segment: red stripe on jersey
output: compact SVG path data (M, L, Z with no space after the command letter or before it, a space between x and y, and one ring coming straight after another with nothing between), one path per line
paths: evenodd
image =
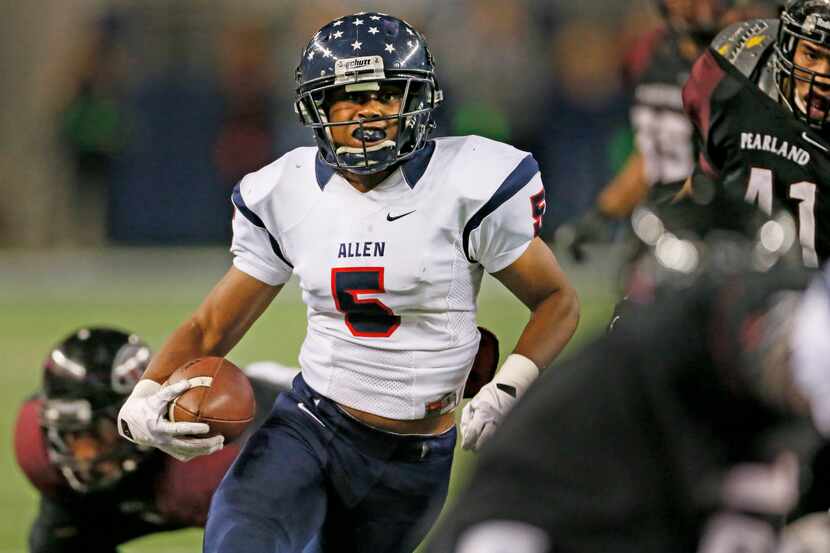
M725 71L720 67L714 57L713 51L707 50L695 63L688 81L683 90L683 100L684 108L689 117L698 130L704 141L708 141L708 136L710 124L711 106L711 98L712 94L725 75Z

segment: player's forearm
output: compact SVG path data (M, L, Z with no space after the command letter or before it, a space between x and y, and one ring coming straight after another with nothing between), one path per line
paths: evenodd
M208 356L224 356L230 348L226 348L219 337L208 333L200 322L195 317L190 319L176 329L153 358L143 377L162 383L179 367L193 359Z
M224 356L232 349L278 294L282 287L266 285L232 267L214 288L193 315L175 330L152 360L143 377L162 383L180 366L193 359L206 356Z
M601 193L597 201L597 207L602 214L615 218L627 217L639 203L643 201L648 191L648 183L646 178L644 157L636 150L628 159L625 166L615 178Z
M579 319L579 303L577 295L574 289L568 285L553 292L535 306L531 312L531 316L518 341L514 351L532 360L538 368L543 369L553 362L572 337L576 329Z

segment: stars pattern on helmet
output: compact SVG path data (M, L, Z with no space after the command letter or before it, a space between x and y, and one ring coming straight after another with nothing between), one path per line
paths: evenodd
M379 27L387 22L400 23L400 27L406 34L401 33L394 37L379 37L379 46L383 46L383 52L394 59L386 62L397 69L408 66L410 58L419 50L421 34L406 23L386 14L378 12L360 12L329 23L327 40L332 41L328 44L332 49L319 42L320 37L326 38L325 32L321 30L316 33L304 55L312 65L325 64L329 60L336 60L340 57L350 57L340 49L350 49L353 56L367 55L363 52L364 46L373 51L377 47L375 41L378 34L383 34ZM325 67L320 70L321 77L334 73L333 67ZM360 26L367 25L368 36L360 37ZM351 35L347 32L348 28L342 28L344 24L353 26L355 32ZM319 69L315 66L314 73ZM348 42L351 37L354 42Z

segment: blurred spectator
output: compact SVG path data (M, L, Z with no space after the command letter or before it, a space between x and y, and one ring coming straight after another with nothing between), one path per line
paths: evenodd
M215 2L210 8L196 0L156 3L130 2L129 28L122 17L104 16L97 22L75 72L74 85L61 113L61 144L74 169L72 201L55 202L66 210L67 217L89 235L84 241L103 240L107 193L111 193L109 236L116 241L132 243L175 243L220 242L228 238L221 225L204 225L204 218L227 216L227 185L249 170L294 147L309 144L311 135L293 122L295 44L325 20L366 6L355 0L339 0ZM627 146L617 122L622 97L616 85L621 43L651 22L639 16L652 0L624 3L600 0L585 6L563 1L521 0L506 3L493 0L426 1L402 5L398 0L378 0L373 7L398 13L433 36L447 101L437 113L438 135L467 132L505 140L532 151L541 162L550 196L547 232L584 209ZM70 2L56 7L58 18L85 8ZM55 45L66 43L55 39L39 55L54 55Z
M597 190L614 173L612 149L619 139L621 130L626 129L627 103L618 81L619 65L618 36L614 29L589 20L581 20L564 24L553 37L548 57L552 85L545 100L546 109L540 113L535 147L545 178L548 199L545 231L547 237L561 223L583 210L592 202Z
M228 196L237 182L246 174L259 169L276 158L275 145L275 119L274 110L276 86L272 75L269 57L270 46L265 28L256 25L244 24L230 27L223 33L219 55L219 86L224 98L224 108L219 131L214 147L214 162ZM228 202L227 210L231 214L231 206Z
M63 230L69 237L83 244L100 244L105 238L107 199L111 185L113 162L123 150L127 135L128 118L123 101L124 85L124 53L119 43L123 29L123 21L117 13L109 12L93 23L77 64L73 69L73 86L59 114L60 144L72 165L73 175L69 197L71 214L68 219L72 228Z

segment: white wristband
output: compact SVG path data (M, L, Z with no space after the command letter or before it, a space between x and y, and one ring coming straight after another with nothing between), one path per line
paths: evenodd
M539 375L540 371L533 361L526 357L520 354L512 353L506 359L495 376L493 380L496 384L507 384L516 388L517 395L521 395Z

